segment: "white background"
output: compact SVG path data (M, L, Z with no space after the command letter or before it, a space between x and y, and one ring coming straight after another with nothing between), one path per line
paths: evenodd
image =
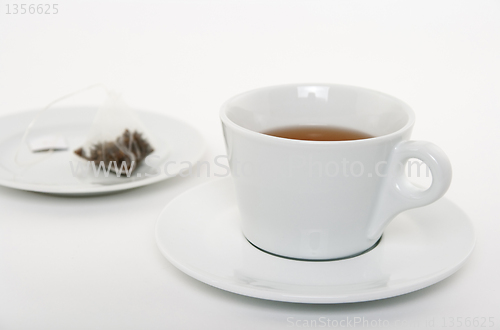
M58 1L58 15L6 15L7 5L38 2L0 0L0 115L41 107L61 95L100 81L122 91L131 106L158 112L188 121L204 135L208 146L206 160L225 153L218 115L220 105L234 94L266 85L299 82L325 82L358 85L394 95L412 106L418 117L412 138L432 141L446 151L452 161L455 178L446 196L467 212L476 227L477 244L473 255L459 272L437 285L404 296L372 302L338 305L307 305L272 302L240 296L212 288L181 273L160 255L154 240L154 223L162 208L179 193L213 178L177 178L157 184L113 195L84 198L65 198L0 188L0 329L278 329L290 327L287 318L309 321L322 317L339 320L355 317L379 320L417 322L422 329L426 320L434 320L436 330L444 318L493 317L496 327L500 329L499 236L500 158L498 154L500 113L500 1L272 1L68 2ZM69 104L98 103L101 95L92 92L67 102Z

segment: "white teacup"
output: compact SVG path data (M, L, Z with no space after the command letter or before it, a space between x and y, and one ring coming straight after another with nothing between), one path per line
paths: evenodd
M394 97L372 90L351 86L327 84L296 84L269 87L250 91L233 97L223 105L220 113L230 166L236 190L238 205L241 213L243 234L254 245L263 250L280 256L308 260L325 260L351 257L368 250L377 243L389 222L400 212L434 202L445 193L451 182L451 165L445 153L431 142L409 141L415 117L409 106ZM343 141L314 141L289 139L262 134L276 128L314 125L340 127L360 131L375 137L366 139ZM426 190L421 190L409 182L405 174L404 165L409 158L417 158L426 163L432 174L432 185Z

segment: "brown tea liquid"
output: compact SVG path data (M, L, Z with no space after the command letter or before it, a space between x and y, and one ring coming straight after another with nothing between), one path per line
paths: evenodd
M337 127L327 126L307 126L292 126L279 128L264 132L261 132L264 134L282 138L299 140L320 141L335 141L358 140L362 139L373 138L374 136L355 130Z

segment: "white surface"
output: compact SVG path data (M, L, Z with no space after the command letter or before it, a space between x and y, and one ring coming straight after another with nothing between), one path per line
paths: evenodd
M274 256L263 251L250 244L241 231L242 216L237 204L233 182L234 178L230 177L211 182L194 188L178 197L168 204L159 216L155 232L156 241L163 255L178 268L194 278L221 289L252 297L287 302L314 303L343 303L368 301L397 296L426 287L442 280L459 269L472 251L475 240L472 224L465 214L446 198L428 206L404 212L394 219L394 224L386 230L380 242L370 250L356 257L333 261L301 261ZM194 203L198 204L196 208L189 208Z
M0 160L0 185L24 190L64 195L90 195L121 191L155 183L172 177L196 163L203 155L205 148L203 139L193 127L181 121L154 113L137 111L137 115L144 124L151 136L148 140L155 150L128 178L124 173L121 177L109 170L107 178L100 170L96 175L96 168L100 169L98 164L91 166L86 160L75 155L74 150L80 148L85 141L97 111L96 107L68 107L52 109L45 121L39 120L32 128L29 136L44 136L51 132L58 132L64 135L69 141L70 146L69 150L50 153L32 153L22 141L22 137L31 121L38 115L38 111L29 111L0 118L0 152L3 156Z
M233 97L223 105L220 114L229 161L242 220L241 227L246 238L259 248L281 256L306 260L338 259L356 255L368 249L376 243L391 220L402 211L432 203L445 194L451 182L452 171L449 159L439 148L429 142L409 141L416 118L411 108L402 101L380 92L353 86L333 84L287 84L256 89ZM373 138L345 141L308 141L282 138L260 133L282 127L306 127L315 125L338 126L369 134ZM410 158L418 158L425 162L433 174L432 185L425 192L416 187L407 179L403 166Z
M0 329L287 329L292 321L313 321L323 317L340 321L355 317L379 320L415 322L423 328L426 320L442 324L442 318L475 317L493 317L500 326L499 221L500 176L498 151L500 112L500 44L500 6L498 1L278 1L267 2L199 1L151 2L60 2L58 16L6 16L4 0L0 0L0 114L39 108L57 97L99 81L120 89L132 107L154 111L185 120L203 133L209 147L206 161L225 152L218 115L221 104L233 95L259 86L299 82L328 82L364 86L396 96L413 107L417 119L412 138L436 143L449 155L455 175L446 196L468 214L476 228L477 246L463 269L446 280L415 293L374 302L318 306L272 302L231 294L205 285L180 272L161 255L154 241L154 223L166 203L188 188L208 180L204 177L178 178L113 195L85 198L64 198L0 188ZM69 102L76 105L88 102L96 105L100 100L91 93ZM212 167L212 173L224 173L223 169Z

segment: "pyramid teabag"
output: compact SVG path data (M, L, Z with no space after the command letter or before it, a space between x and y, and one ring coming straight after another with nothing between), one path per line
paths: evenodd
M111 171L117 174L117 176L124 175L129 176L147 156L155 150L151 144L151 139L135 114L125 103L119 94L115 92L108 92L108 97L98 112L91 127L86 141L81 148L74 150L75 154L93 163L97 166L104 167L103 170L108 172Z

